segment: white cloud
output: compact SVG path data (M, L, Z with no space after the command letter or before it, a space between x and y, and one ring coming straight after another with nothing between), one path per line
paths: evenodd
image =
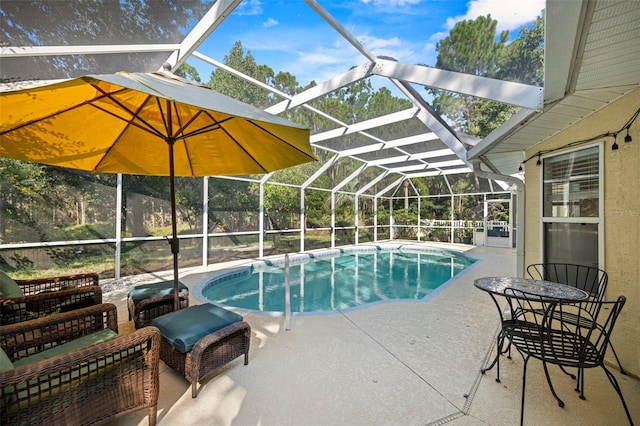
M248 0L240 3L236 9L235 13L236 13L240 16L244 15L247 16L259 15L263 13L263 9L261 0Z
M414 56L414 52L409 48L407 43L403 42L399 37L393 37L388 39L378 38L365 33L355 37L374 55L377 56L388 56L404 62L409 61ZM360 63L364 63L367 59L361 56L360 59Z
M368 49L373 50L401 45L401 40L397 37L393 37L390 39L384 39L373 37L368 34L363 34L356 37L364 45L368 47Z
M285 71L295 75L300 85L306 85L312 80L320 82L345 72L352 66L362 64L367 60L342 38L330 33L316 31L309 27L303 29L289 28L279 24L278 31L274 32L252 33L242 37L243 47L253 53L256 58L268 55L271 59L267 61L258 59L258 63L266 63L272 67L276 73L280 71ZM316 37L309 37L313 33ZM274 63L269 63L272 59Z
M319 82L330 79L338 75L348 71L351 66L358 65L367 61L360 54L344 45L340 39L333 46L317 47L309 51L299 50L297 53L297 58L285 65L285 69L295 75L302 84L305 84L312 80Z
M275 19L271 18L268 18L267 21L263 22L263 27L266 28L276 26L280 23Z
M446 29L451 29L458 22L464 20L474 20L478 17L490 14L493 19L497 20L497 31L498 33L504 30L514 30L525 24L534 20L541 12L545 5L545 0L472 0L468 5L467 14L448 18L446 24Z

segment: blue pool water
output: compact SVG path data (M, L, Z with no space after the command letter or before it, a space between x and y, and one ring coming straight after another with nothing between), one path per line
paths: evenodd
M293 260L290 265L289 278L291 293L291 312L316 312L341 310L385 300L410 299L416 300L424 298L440 286L472 264L475 260L456 252L442 250L420 251L401 250L379 251L372 252L338 253L332 256L311 256L300 261ZM284 312L284 290L285 272L284 265L272 266L236 268L229 273L210 280L201 287L201 295L208 300L227 306L253 310Z

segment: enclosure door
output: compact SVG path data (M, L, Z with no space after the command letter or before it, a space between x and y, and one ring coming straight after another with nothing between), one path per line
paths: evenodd
M485 200L486 222L486 245L494 247L513 247L511 228L511 219L513 216L511 210L511 204L510 200Z

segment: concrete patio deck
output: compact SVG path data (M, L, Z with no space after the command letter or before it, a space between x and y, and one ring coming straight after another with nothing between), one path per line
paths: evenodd
M336 314L294 316L291 331L284 330L284 316L249 314L244 319L253 327L249 366L244 366L240 357L200 384L198 398L192 400L189 383L168 367L161 365L158 425L346 425L511 425L519 423L523 360L515 351L512 359L501 358L501 383L495 382L495 369L482 376L479 370L493 355L498 324L497 311L488 295L473 287L473 280L480 276L515 275L515 251L511 249L445 245L464 250L478 261L427 302L392 302ZM525 425L625 425L627 421L621 402L601 369L586 371L585 402L573 389L576 383L555 367L549 367L553 382L566 407L560 408L549 391L540 361L531 360L528 366L525 418ZM612 367L635 422L640 421L640 381L621 374ZM104 300L117 305L122 332L134 329L126 311L126 289L105 293ZM112 425L147 425L146 409L115 420ZM180 279L192 289L208 272L198 268L183 271ZM221 265L212 265L208 270L220 269ZM157 275L154 279L166 279L168 275Z

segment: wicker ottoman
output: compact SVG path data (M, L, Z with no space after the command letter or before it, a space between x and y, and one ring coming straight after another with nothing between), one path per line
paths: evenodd
M248 365L248 357L251 333L250 327L240 315L212 304L201 304L164 315L151 321L151 325L159 328L162 336L160 347L160 357L166 364L185 377L192 384L192 398L197 398L197 382L231 361L244 354L244 365Z
M173 280L169 280L150 284L146 284L133 287L129 290L127 301L129 316L129 320L133 320L136 329L150 325L152 320L157 317L174 311ZM181 310L189 306L189 288L181 282L179 282L179 300Z

